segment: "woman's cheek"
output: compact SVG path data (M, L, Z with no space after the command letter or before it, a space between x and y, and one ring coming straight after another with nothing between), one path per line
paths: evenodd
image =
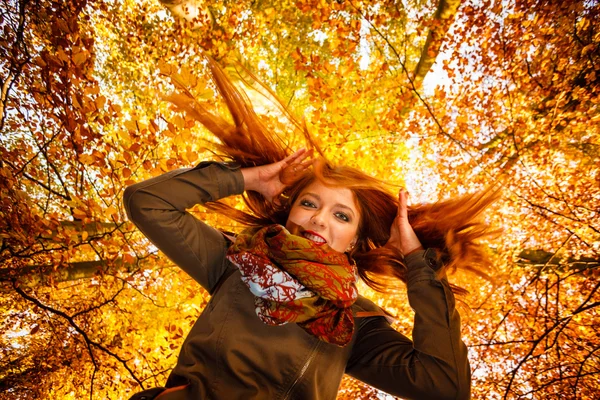
M290 213L286 222L286 229L292 234L296 235L300 232L300 228L301 224L299 223L297 215Z

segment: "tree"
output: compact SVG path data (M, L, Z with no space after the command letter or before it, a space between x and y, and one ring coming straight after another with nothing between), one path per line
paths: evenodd
M545 2L367 1L198 1L200 13L188 20L155 1L103 1L5 0L0 9L0 227L0 302L2 309L0 373L0 398L123 398L133 391L164 384L184 337L210 297L152 247L127 219L120 204L124 186L211 157L211 144L205 131L169 107L160 97L183 86L218 109L213 87L206 83L202 57L210 54L243 82L243 66L258 75L292 111L303 117L330 159L354 165L376 176L407 185L415 201L434 200L500 183L507 193L487 217L505 232L489 246L499 271L493 283L457 273L452 279L472 292L463 299L464 339L471 348L475 398L590 397L598 390L598 315L599 206L598 98L599 90L598 5L586 0L549 5ZM365 294L399 317L398 330L410 335L412 315L403 292L385 296L362 288ZM289 134L266 98L250 90L260 112L295 146L301 139ZM376 391L359 382L345 378L339 398L376 398ZM236 225L227 219L196 207L192 213L214 225L235 231ZM430 89L431 74L446 74L449 84ZM234 197L230 204L242 207Z

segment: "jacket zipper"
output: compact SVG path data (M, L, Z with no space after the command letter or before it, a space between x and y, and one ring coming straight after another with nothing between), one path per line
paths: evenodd
M293 390L296 385L303 376L307 370L309 366L315 357L317 353L317 350L320 344L320 341L317 341L317 342L311 353L306 361L299 374L291 386L286 393L283 399L285 400L290 398L290 397L293 392Z

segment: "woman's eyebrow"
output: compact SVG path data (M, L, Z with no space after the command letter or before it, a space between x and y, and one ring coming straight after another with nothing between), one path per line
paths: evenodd
M350 207L346 205L340 203L336 203L335 206L341 208L348 210L352 215L353 216L355 216L354 210Z
M317 200L321 200L320 196L318 194L310 192L306 192L308 193L305 193L305 195L309 195L317 199Z
M346 205L339 203L337 203L333 206L349 210L350 214L351 212L353 217L355 214L354 210L350 207ZM307 195L309 195L315 198L316 200L321 201L321 197L318 194L310 192L308 192L304 194Z

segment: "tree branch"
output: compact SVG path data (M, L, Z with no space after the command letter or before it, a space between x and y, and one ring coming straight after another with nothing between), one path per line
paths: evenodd
M42 309L59 316L68 321L68 322L84 339L88 347L92 360L95 364L94 355L93 357L92 347L95 347L116 359L117 359L130 374L133 379L139 384L142 389L144 389L143 383L128 366L126 361L119 356L102 345L90 339L85 331L76 324L72 317L61 311L48 306L42 303L42 302L26 293L15 283L13 286L14 290L25 299L33 303Z
M462 0L440 0L431 22L431 28L430 28L424 45L421 51L421 55L418 63L413 73L413 82L416 87L420 87L426 75L430 70L438 55L445 36L449 29L453 21L461 1Z
M8 282L16 281L20 286L27 287L35 287L41 285L47 285L51 282L57 283L71 281L81 279L89 279L95 276L101 271L105 274L114 274L118 272L130 273L135 271L148 265L149 257L143 258L134 258L133 262L118 258L110 263L106 260L87 261L68 263L62 268L54 270L54 265L38 265L30 266L16 270L9 268L0 269L0 282ZM105 268L110 265L109 269Z

